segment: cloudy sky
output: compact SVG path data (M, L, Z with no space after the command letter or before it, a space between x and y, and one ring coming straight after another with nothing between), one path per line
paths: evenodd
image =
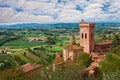
M90 21L107 21L120 22L120 0L0 0L0 23L11 23L28 22L37 22L41 23L56 22L78 22L82 19L84 19Z

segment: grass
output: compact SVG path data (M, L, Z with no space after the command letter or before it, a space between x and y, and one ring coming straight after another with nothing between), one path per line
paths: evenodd
M39 61L40 63L40 58L37 56L31 53L27 53L26 56L31 60L34 62L38 63Z
M24 63L30 63L31 61L31 60L23 56L23 54L19 53L11 53L13 54L9 54L13 57L17 56L22 60L26 62Z
M14 60L11 55L7 54L0 54L0 63L4 63L6 59L13 67L15 64ZM1 65L0 67L1 69Z
M62 47L54 46L52 48L48 48L48 50L59 51L57 52L62 51Z
M58 51L62 51L62 48L60 47L53 47L52 50Z
M5 48L3 47L8 47L14 49L23 48L27 48L37 46L44 45L44 43L39 41L37 41L29 42L28 40L24 40L18 39L20 40L15 40L10 42L6 42L2 47Z
M26 63L30 62L37 63L40 61L40 58L37 56L31 53L27 52L26 53L26 57L21 53L12 53L10 54L12 57L17 56L22 60L26 62Z
M15 52L19 51L23 51L23 49L21 48L17 49L11 49L11 51Z

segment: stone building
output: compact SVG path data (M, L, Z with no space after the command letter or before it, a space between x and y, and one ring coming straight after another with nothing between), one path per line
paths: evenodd
M99 59L97 58L101 55L105 55L102 53L106 52L105 53L109 51L110 49L110 48L112 41L110 40L103 42L99 43L95 43L94 40L94 31L95 23L87 22L89 23L84 22L84 20L83 20L79 23L80 31L80 46L76 44L75 37L76 36L72 36L70 40L70 44L63 47L63 52L61 54L57 54L55 55L60 55L60 57L61 55L60 60L63 59L64 62L69 61L75 61L80 53L83 52L87 52L85 53L91 54L89 55L95 58L95 59ZM56 59L58 63L58 61L60 59Z
M100 54L104 54L103 55L109 51L110 51L111 46L112 42L112 40L108 40L103 42L97 43L95 43L94 53L95 52L96 52Z
M94 52L94 28L95 24L90 22L89 23L85 23L83 20L79 23L80 29L80 46L83 46L84 48L84 52L91 53L93 50Z
M22 76L22 75L31 76L37 74L38 74L38 69L39 71L42 66L40 65L28 63L23 65L20 67L20 70L22 70L22 73L18 74Z
M89 54L92 58L93 62L85 69L85 72L87 72L87 74L93 75L97 73L98 73L98 69L99 63L103 60L104 60L105 53L109 51L110 51L110 47L112 43L112 42L113 41L109 40L103 42L97 43L94 42L94 31L95 23L90 23L92 22L87 23L82 20L79 24L80 30L80 45L77 45L75 41L75 36L72 36L71 40L70 38L70 44L63 47L63 52L59 54L56 54L56 56L54 62L56 62L58 66L59 65L63 65L64 63L68 64L71 63L76 60L78 56L81 52L85 52Z
M81 53L79 52L83 52L92 53L90 52L94 51L94 25L96 24L92 23L88 22L90 23L86 23L82 20L80 24L79 22L80 30L80 46L78 45L76 45L75 38L73 35L72 38L70 40L70 44L66 46L63 47L63 57L64 61L71 60L71 61L75 61L77 58L77 56Z
M81 53L79 52L83 52L83 47L76 44L75 39L75 37L73 35L72 38L70 40L70 44L63 47L63 57L64 61L65 61L69 60L74 61L78 58L76 57Z

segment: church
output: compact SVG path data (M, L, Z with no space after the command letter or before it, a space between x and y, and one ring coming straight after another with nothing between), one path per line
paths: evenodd
M61 61L65 62L70 61L75 61L80 53L83 52L87 52L85 53L91 54L89 55L93 57L91 58L97 58L99 54L100 55L104 55L104 53L109 51L110 50L110 46L112 42L111 40L99 43L95 43L94 40L94 33L95 23L89 22L87 23L83 21L85 20L82 20L79 24L80 32L80 36L79 34L80 38L80 44L76 44L75 37L76 36L72 36L72 38L70 40L70 44L63 47L63 52L61 53L56 54L56 55L55 59L59 59L57 61L53 60L56 62L61 62L59 61L63 62Z
M95 23L92 23L88 22L90 23L85 23L83 19L79 24L80 30L80 45L77 45L75 41L75 37L73 35L72 38L70 40L70 45L67 45L63 47L63 57L64 61L71 60L71 61L75 61L78 55L82 52L91 53L94 49L94 29Z

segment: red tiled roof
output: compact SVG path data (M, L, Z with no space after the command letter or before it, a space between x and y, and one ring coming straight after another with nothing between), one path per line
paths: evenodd
M104 59L105 56L104 55L100 55L99 57L98 55L98 59Z
M112 40L108 40L108 41L101 42L99 43L95 43L95 45L103 45L112 44Z
M92 62L91 65L92 66L98 66L100 65L96 62Z
M72 50L75 51L83 49L83 47L81 46L69 44L69 45L63 47L64 49L72 51Z
M100 62L104 60L105 59L97 59L97 63L99 64Z
M94 57L98 57L98 53L92 52L91 51L91 56Z
M26 64L21 67L24 72L27 72L37 68L41 66L39 65L34 64L28 63Z
M90 71L88 70L93 70L94 68L94 66L90 66L85 69L85 70Z

